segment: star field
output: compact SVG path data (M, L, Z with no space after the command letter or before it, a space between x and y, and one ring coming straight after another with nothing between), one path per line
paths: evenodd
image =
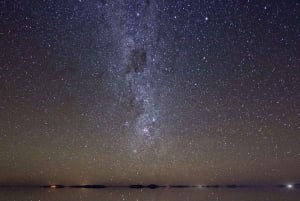
M299 55L300 29L300 3L296 1L199 1L185 0L179 1L131 0L29 1L13 1L1 0L0 5L1 26L0 33L0 184L89 184L98 183L114 185L141 184L177 184L246 183L262 184L292 182L299 178L300 158L300 107L299 102L300 80L300 59Z

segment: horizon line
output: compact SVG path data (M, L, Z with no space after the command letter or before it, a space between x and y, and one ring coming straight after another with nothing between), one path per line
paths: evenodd
M142 184L118 185L112 185L96 184L74 185L55 184L39 185L28 185L24 184L20 185L12 184L0 184L0 188L48 188L52 189L65 188L89 188L93 189L108 188L124 188L141 189L146 188L150 189L165 188L254 188L267 187L288 188L296 188L300 189L300 183L288 183L286 184L205 184L197 185L175 184L164 185L150 184L146 185Z

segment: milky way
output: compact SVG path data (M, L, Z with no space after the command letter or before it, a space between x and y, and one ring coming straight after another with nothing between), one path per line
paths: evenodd
M124 1L115 1L109 4L106 3L102 6L105 11L105 16L112 30L112 38L115 42L115 51L120 54L117 56L112 56L109 71L112 75L112 82L118 83L115 93L120 98L120 102L126 107L128 116L133 115L133 118L126 120L124 124L126 128L132 128L131 132L134 133L133 138L131 141L133 148L133 152L140 152L147 146L153 144L160 134L159 125L160 106L158 101L161 92L157 89L161 76L158 67L163 65L159 54L161 53L159 47L161 40L158 36L157 16L158 4L154 1L140 1L135 4ZM120 88L125 91L126 95L120 94Z

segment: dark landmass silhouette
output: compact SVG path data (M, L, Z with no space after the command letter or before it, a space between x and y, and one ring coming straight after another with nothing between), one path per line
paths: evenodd
M282 188L286 187L286 185L280 184L278 185L277 185L274 187Z
M130 185L129 188L144 188L146 186L140 185Z
M202 187L211 188L219 188L221 186L219 185L207 185Z
M124 188L141 189L145 188L147 189L168 188L228 188L232 189L239 188L259 188L270 187L281 188L296 189L300 189L300 183L293 183L289 184L285 184L265 185L254 185L228 184L222 185L218 184L200 185L162 185L152 184L146 185L136 184L125 186L127 185L112 185L114 186L108 185L99 184L77 185L64 185L60 184L46 185L0 185L0 188L18 187L35 188L49 188L53 189L64 188L86 188L93 189L114 188Z
M160 186L153 184L151 184L147 186L148 188L153 189L164 187L166 186Z

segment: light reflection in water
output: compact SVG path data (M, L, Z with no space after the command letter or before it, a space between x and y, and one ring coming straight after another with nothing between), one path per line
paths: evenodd
M300 190L282 189L275 188L271 189L258 188L246 189L205 189L201 188L189 189L157 189L153 190L149 189L128 189L124 188L116 189L70 189L66 188L62 189L32 189L28 188L24 189L18 188L6 188L0 189L0 200L11 201L59 201L102 201L115 201L119 200L134 201L186 201L238 201L263 201L267 200L276 201L299 201Z

